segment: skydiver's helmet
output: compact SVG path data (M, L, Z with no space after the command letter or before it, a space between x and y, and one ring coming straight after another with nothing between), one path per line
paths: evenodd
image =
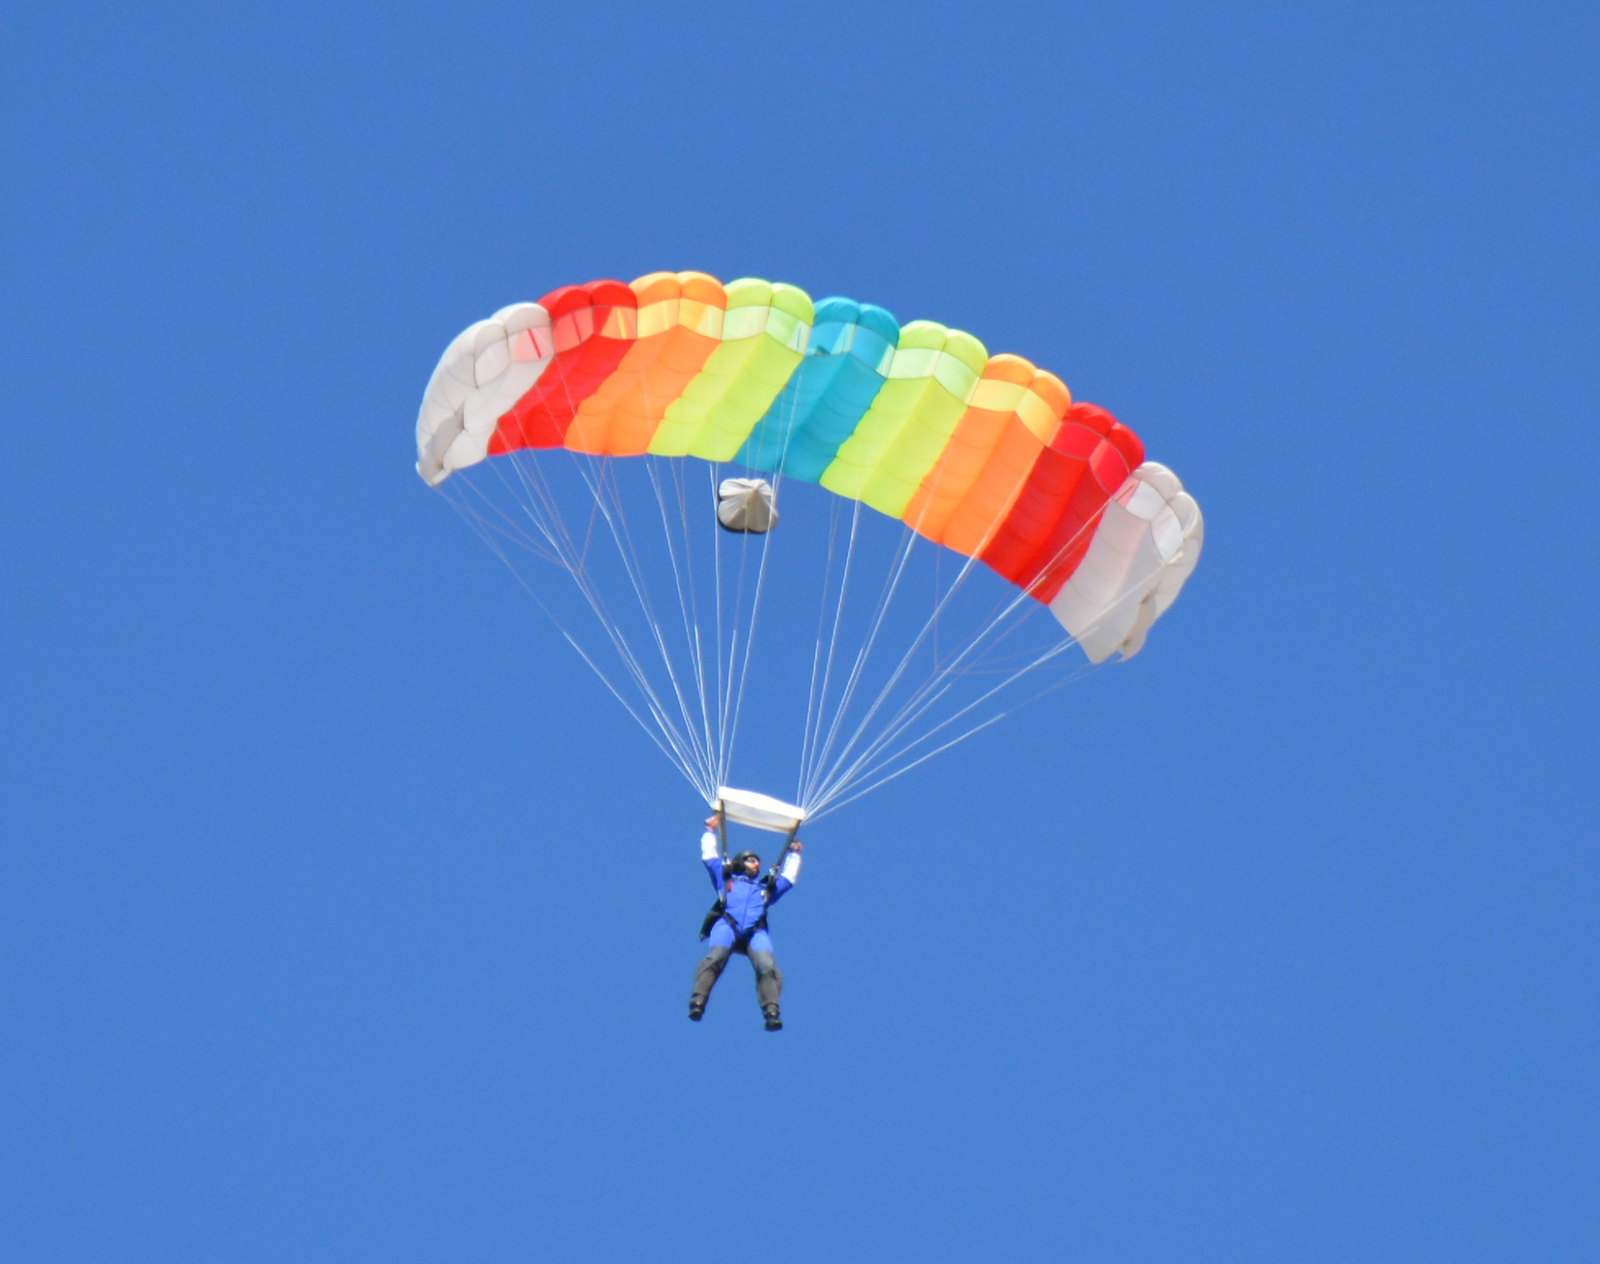
M730 875L737 876L756 877L760 871L760 859L757 853L747 850L736 854L730 862ZM752 859L756 862L754 872L748 868L745 863Z

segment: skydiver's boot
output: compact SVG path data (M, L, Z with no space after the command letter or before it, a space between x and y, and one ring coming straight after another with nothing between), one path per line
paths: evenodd
M771 1005L764 1008L764 1026L766 1031L782 1031L783 1025L778 1005Z
M700 1021L710 994L731 955L731 949L723 946L713 946L697 966L689 1007L689 1018L693 1021Z

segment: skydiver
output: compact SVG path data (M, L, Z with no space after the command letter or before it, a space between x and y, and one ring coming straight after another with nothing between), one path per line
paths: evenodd
M711 992L732 953L746 954L753 967L758 1000L767 1032L782 1030L779 1004L783 977L775 961L767 925L767 910L795 884L800 868L802 846L798 839L791 840L777 872L762 878L760 857L748 850L723 863L719 853L719 819L715 814L707 819L701 842L701 854L719 898L702 929L701 940L710 939L710 950L697 966L689 1007L689 1019L700 1022Z

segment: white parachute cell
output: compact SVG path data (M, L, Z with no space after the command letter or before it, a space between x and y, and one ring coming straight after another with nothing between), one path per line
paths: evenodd
M431 377L417 421L418 472L430 486L437 486L453 472L484 460L500 417L536 384L555 352L548 313L537 303L520 303L508 307L466 329L451 342Z
M1170 469L1156 462L1146 462L1131 474L1106 507L1085 558L1049 606L1054 616L1074 637L1090 661L1100 664L1116 653L1127 659L1142 649L1149 627L1173 602L1197 563L1203 541L1203 519L1197 504Z

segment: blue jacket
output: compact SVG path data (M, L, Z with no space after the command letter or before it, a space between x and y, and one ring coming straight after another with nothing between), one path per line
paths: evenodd
M780 874L769 888L761 878L752 879L742 874L725 876L722 859L717 853L716 835L708 830L702 841L702 857L718 895L726 898L725 911L736 927L741 938L749 936L763 921L769 908L795 885L801 861L800 853L791 852L786 856Z

